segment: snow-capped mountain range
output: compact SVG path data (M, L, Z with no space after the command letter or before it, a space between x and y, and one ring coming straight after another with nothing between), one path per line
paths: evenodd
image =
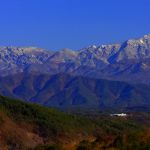
M66 110L88 110L113 109L141 109L145 111L150 110L150 58L150 35L146 35L143 37L138 39L128 40L120 44L105 45L97 46L93 45L77 51L66 49L59 51L49 51L33 47L0 47L0 95L21 99L26 101L38 103L50 107L54 107Z
M64 49L60 51L46 51L46 50L33 47L0 47L0 76L6 76L10 74L14 74L24 72L36 72L48 74L66 73L68 74L85 76L97 78L102 78L114 80L119 80L136 82L149 83L150 75L150 35L146 35L137 39L128 40L120 44L104 45L97 46L93 45L83 49L76 51L71 50L67 49Z

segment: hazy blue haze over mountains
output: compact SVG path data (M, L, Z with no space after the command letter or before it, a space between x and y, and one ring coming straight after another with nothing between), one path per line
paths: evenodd
M31 47L26 48L16 47L0 47L0 76L1 74L0 83L0 90L3 95L16 97L25 100L39 103L44 105L62 108L81 107L87 108L114 107L136 107L140 106L144 107L149 105L150 89L149 85L150 81L150 35L146 35L140 38L126 41L120 44L105 45L97 46L93 45L89 47L76 51L65 49L61 51L47 51L42 49Z

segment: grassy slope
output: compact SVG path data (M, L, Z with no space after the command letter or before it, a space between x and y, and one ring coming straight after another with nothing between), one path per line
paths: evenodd
M104 117L100 117L97 119L90 118L67 114L51 109L42 107L34 104L30 104L0 96L0 138L3 140L0 140L0 145L4 150L8 148L14 150L32 148L37 146L37 150L44 149L61 149L64 147L69 150L78 149L87 149L91 150L108 149L114 147L120 149L123 147L122 145L128 149L133 149L133 146L136 146L138 150L138 148L150 148L149 141L150 139L149 134L150 132L147 128L146 133L142 126L127 119L116 118ZM144 137L144 141L141 141L140 137ZM131 137L134 139L132 143ZM38 146L39 145L46 145L44 146ZM52 144L54 146L48 146Z

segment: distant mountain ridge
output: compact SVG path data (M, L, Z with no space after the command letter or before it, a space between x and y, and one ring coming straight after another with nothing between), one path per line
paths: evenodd
M68 74L85 76L89 77L98 78L103 78L107 79L133 82L146 83L150 79L149 74L150 76L150 35L146 35L138 39L128 40L120 44L105 45L97 46L94 45L77 51L66 49L59 51L47 51L42 49L31 47L26 48L16 47L0 47L0 72L1 76L5 76L5 75L18 73L25 72L39 72L49 74L68 73Z

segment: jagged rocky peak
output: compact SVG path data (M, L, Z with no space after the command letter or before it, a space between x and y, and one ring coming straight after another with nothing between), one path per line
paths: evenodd
M86 49L96 49L98 47L95 45L91 45Z
M101 57L101 59L108 57L107 58L109 57L119 50L120 46L120 44L109 44L107 45L99 45L101 46L92 45L86 48L81 49L80 52L81 53L88 54L92 54L98 56L96 57Z
M52 53L48 51L46 51L42 49L34 47L13 47L9 46L11 47L1 47L0 50L0 59L1 63L0 65L1 67L0 70L3 70L5 67L6 71L9 65L13 66L12 69L16 68L20 69L20 65L25 67L30 64L40 64L44 63L47 59L49 57L53 54ZM4 64L4 67L1 66L3 66Z
M150 58L150 35L146 35L140 38L134 39L132 39L128 40L121 44L121 46L119 50L115 55L114 57L113 55L113 61L117 62L125 60L129 60L133 59L138 61L142 59Z
M96 45L92 45L88 48L95 49L98 47Z
M119 50L120 46L120 44L110 44L106 45L102 45L98 47L98 50L101 51L109 57L114 54Z
M29 52L27 53L34 52L48 52L49 53L54 51L49 51L41 48L35 47L30 46L32 47L19 47L11 46L7 46L5 47L0 47L0 50L5 50L15 52L17 52L21 51L26 53Z
M71 50L71 49L66 48L64 49L63 49L59 51L54 52L53 54L49 59L50 63L51 61L55 62L54 61L60 62L64 62L70 60L75 60L78 55L78 52L76 51Z
M89 52L93 52L96 48L97 50L97 46L95 45L91 45L87 47L85 47L83 48L78 51L80 53Z
M145 39L150 39L150 34L147 34L145 35L144 36Z
M68 55L77 55L78 53L78 51L74 51L74 50L67 48L65 48L60 51L57 52L60 53Z
M142 45L145 45L143 44L148 45L146 44L150 43L150 34L146 34L148 35L145 35L142 37L135 39L127 40L127 42L126 40L127 44L135 46ZM136 45L136 44L137 44L138 45Z
M132 53L136 53L136 55L138 51L143 51L143 49L147 50L146 49L150 50L150 34L147 34L140 38L135 39L131 39L124 42L120 44L109 44L97 46L96 45L92 45L88 47L81 49L80 52L88 53L92 53L101 54L101 57L110 57L117 53L123 53L121 52L125 53L123 52L128 53L130 52L132 56ZM134 58L136 58L135 56ZM126 55L125 56L126 58Z

